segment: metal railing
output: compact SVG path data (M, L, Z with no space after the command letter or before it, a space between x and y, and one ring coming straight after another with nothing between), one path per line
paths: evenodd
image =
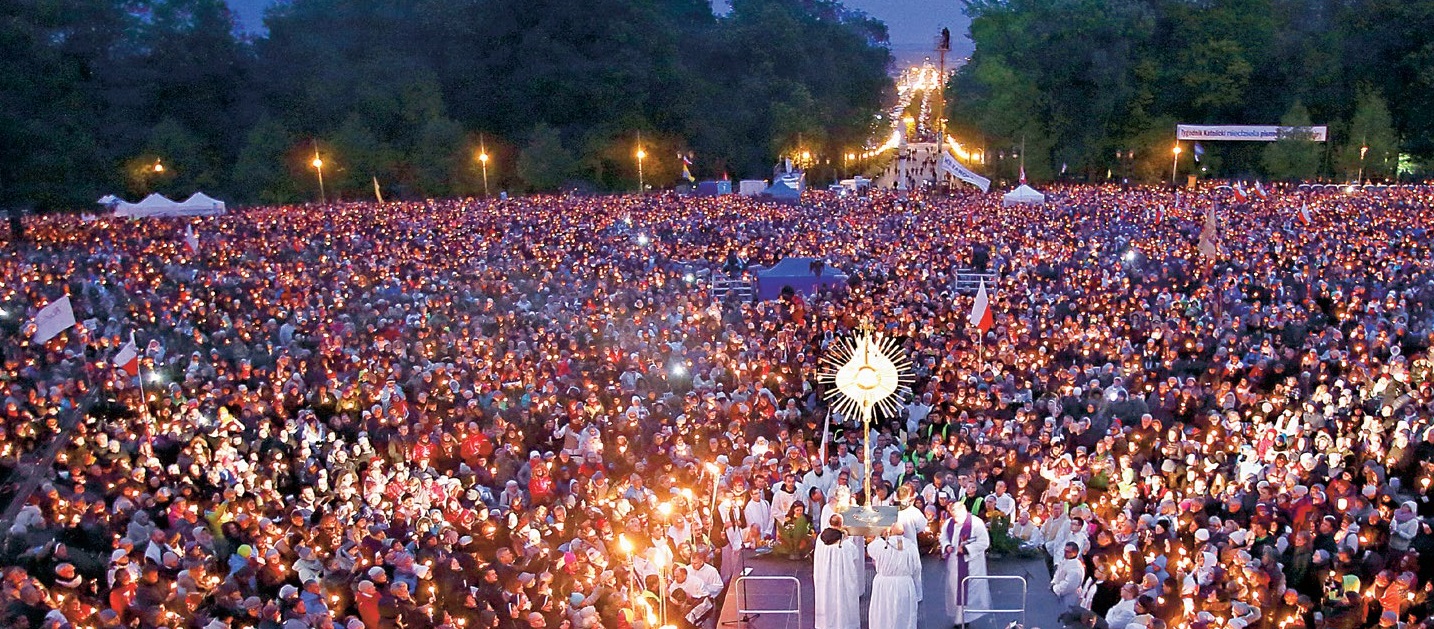
M980 284L983 279L989 290L995 290L998 280L998 274L994 272L980 272L967 268L957 268L954 273L955 277L952 288L959 293L977 293Z
M752 301L755 294L755 288L753 282L748 279L732 279L714 274L712 282L712 295L715 301L725 301L729 293L735 293L740 301Z
M957 626L966 624L965 617L966 612L989 614L1020 614L1020 625L1024 627L1026 623L1026 608L1028 589L1027 581L1023 576L1007 575L976 575L966 577L962 580L961 587L967 594L967 600L969 600L969 585L972 580L989 581L1019 581L1022 589L1020 609L983 609L971 608L963 606L958 609L956 622Z
M738 578L735 586L739 589L738 593L739 607L737 611L741 615L759 614L796 615L800 617L801 611L801 581L795 577L788 575L745 575ZM785 608L767 609L749 609L745 607L745 590L741 590L747 581L790 581L794 586L794 606L789 609Z

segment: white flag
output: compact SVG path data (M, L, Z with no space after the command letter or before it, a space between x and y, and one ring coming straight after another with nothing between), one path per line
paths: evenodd
M69 297L68 295L52 302L40 310L35 319L36 330L32 340L36 343L44 343L67 329L74 326L76 322Z

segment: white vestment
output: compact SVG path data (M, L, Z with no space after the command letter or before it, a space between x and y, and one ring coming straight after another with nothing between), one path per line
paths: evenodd
M855 572L858 576L859 587L856 591L857 596L865 596L867 589L866 565L865 538L858 536L852 536L847 538L853 545L851 556ZM824 512L826 514L823 529L832 527L832 518L838 514L835 509L829 506Z
M819 536L816 542L814 555L815 629L860 629L859 597L864 587L864 575L856 571L855 563L851 559L857 549L851 537L845 537L833 544L826 544Z
M908 506L898 511L897 523L902 526L903 534L913 547L917 547L918 534L926 530L930 523L920 509L913 506ZM918 603L924 599L924 585L922 577L922 570L918 569L914 576L914 585Z
M918 549L904 537L898 536L889 539L879 538L870 543L867 550L876 567L876 575L873 581L869 615L869 627L885 629L916 629L918 619L916 594L914 588L914 576L921 568Z
M992 609L989 582L980 579L968 582L965 598L961 597L959 590L962 580L966 577L987 575L986 551L991 547L989 535L983 520L969 513L966 517L970 522L970 532L963 535L966 521L948 520L942 527L940 542L943 554L948 547L965 549L964 555L953 552L947 557L946 588L946 613L957 623L969 623L983 616L983 612L966 612L963 617L961 613L965 608Z

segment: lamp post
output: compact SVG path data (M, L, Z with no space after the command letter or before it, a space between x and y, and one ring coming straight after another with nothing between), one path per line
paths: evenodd
M487 166L490 158L486 151L486 147L485 144L480 144L480 152L478 157L482 170L484 189L484 196L486 199L489 195L488 172Z
M643 166L643 162L647 154L640 144L635 154L638 162L639 186L639 191L640 195L645 189L645 185Z
M326 193L325 193L322 173L323 161L320 156L316 142L314 148L314 157L310 164L316 171L321 197L321 204L326 204Z
M1173 147L1172 154L1173 152L1172 167L1172 185L1178 186L1178 182L1176 181L1179 157L1182 151L1182 150L1178 143Z
M152 168L153 172L157 174L161 174L165 172L165 168L161 161L157 158L155 163Z
M1363 171L1365 163L1365 158L1369 147L1366 145L1362 145L1360 149L1360 164L1357 184L1362 184L1363 175Z

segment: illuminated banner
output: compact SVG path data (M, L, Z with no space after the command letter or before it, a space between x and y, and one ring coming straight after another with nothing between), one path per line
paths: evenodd
M957 161L949 152L942 151L941 169L957 179L973 185L979 188L984 192L989 191L990 180L975 173L966 168Z
M1177 125L1177 140L1210 141L1275 141L1280 139L1281 134L1298 133L1307 134L1310 141L1323 142L1327 140L1328 126L1296 127L1265 126L1249 125Z

